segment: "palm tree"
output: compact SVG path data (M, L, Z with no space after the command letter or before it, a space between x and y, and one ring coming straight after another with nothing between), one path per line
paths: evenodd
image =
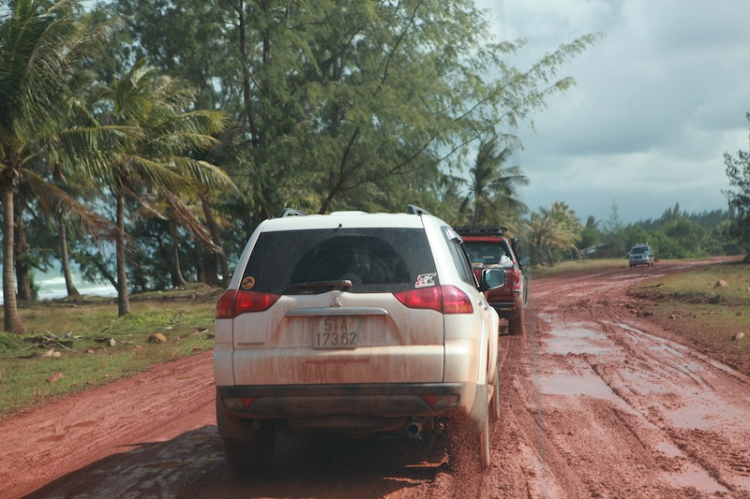
M550 266L554 266L553 249L568 249L575 248L575 243L580 241L583 228L574 213L565 202L554 202L549 209L541 208L539 214L532 212L528 226L530 243L536 247L539 254L540 264L545 253Z
M90 128L67 130L67 81L79 61L86 56L108 29L106 26L91 32L83 29L76 16L77 3L72 0L16 0L0 13L0 199L3 211L3 270L4 330L23 334L25 329L18 313L14 275L15 261L13 249L14 245L15 196L20 181L28 181L41 188L45 184L44 179L34 173L34 169L58 160L68 172L72 168L85 169L88 175L93 175L101 165L101 156L97 154L97 130Z
M130 312L127 279L126 255L125 204L126 196L132 197L144 207L150 206L144 195L149 189L177 195L194 190L196 184L221 186L228 189L234 189L233 183L222 170L204 161L193 159L191 153L212 147L217 141L211 136L221 131L225 122L224 114L217 111L186 111L193 101L193 92L178 80L157 74L155 70L147 66L145 60L140 60L125 74L113 83L109 96L109 113L101 118L109 124L135 128L140 131L140 138L128 142L111 160L108 174L100 179L104 188L109 188L116 201L116 249L118 304L118 315L123 316Z
M494 136L490 139L481 141L475 163L470 170L471 176L469 190L462 203L460 212L465 213L473 202L473 212L472 221L475 225L481 222L498 223L518 218L519 214L527 212L529 208L518 199L517 187L529 185L529 180L518 166L504 167L503 164L511 157L512 149L508 147L499 150L498 138Z

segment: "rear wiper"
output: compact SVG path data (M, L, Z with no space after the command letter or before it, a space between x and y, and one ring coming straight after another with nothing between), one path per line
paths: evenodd
M337 281L316 281L292 284L287 288L286 292L298 291L301 294L315 294L329 291L338 290L349 291L352 287L352 281L348 279Z

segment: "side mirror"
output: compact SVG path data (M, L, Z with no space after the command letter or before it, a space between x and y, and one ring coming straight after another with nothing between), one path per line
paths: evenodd
M517 237L514 237L510 238L511 247L514 253L518 256L518 252L517 245L518 247L519 238Z
M524 257L520 259L519 264L522 267L528 266L530 263L530 258L528 257Z
M482 270L481 279L480 285L482 290L488 290L503 286L505 284L506 274L504 270L499 268L490 268Z

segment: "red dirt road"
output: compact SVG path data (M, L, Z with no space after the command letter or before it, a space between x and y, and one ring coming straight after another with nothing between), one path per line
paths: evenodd
M639 305L625 294L628 287L639 280L681 270L685 265L660 264L649 268L622 268L533 280L526 336L500 336L502 418L494 424L491 470L479 472L477 449L460 443L449 431L438 431L419 440L387 438L354 441L330 436L294 434L279 439L274 467L258 477L233 474L224 462L221 442L216 435L210 352L153 369L146 373L52 403L30 413L0 420L0 497L161 497L210 498L217 497L438 498L668 498L705 497L750 498L750 378L678 342L679 336L631 313Z

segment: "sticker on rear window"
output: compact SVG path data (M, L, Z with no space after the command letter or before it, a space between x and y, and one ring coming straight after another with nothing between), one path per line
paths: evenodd
M243 279L241 284L241 288L244 290L249 290L253 288L255 284L255 278L250 276Z
M431 273L425 274L418 275L415 285L416 288L435 286L435 281L436 273Z

